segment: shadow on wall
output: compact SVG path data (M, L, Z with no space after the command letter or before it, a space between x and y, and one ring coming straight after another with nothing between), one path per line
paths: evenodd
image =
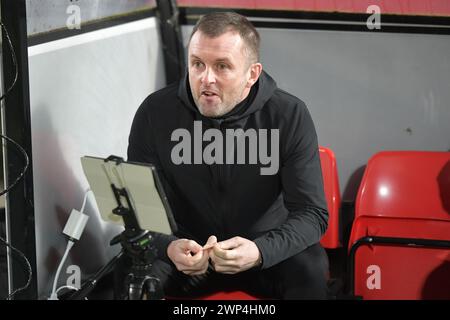
M450 215L450 161L448 161L444 166L440 172L437 178L437 180L439 188L440 195L443 207L448 214ZM450 272L449 274L449 279L450 277Z
M81 185L82 178L75 175L77 171L75 167L78 159L71 159L69 155L76 154L77 146L61 146L60 137L71 133L56 132L51 118L44 108L38 108L33 120L39 124L33 139L34 157L33 156L34 173L36 233L41 238L38 242L37 254L42 255L37 259L42 263L39 269L38 279L44 283L40 288L40 293L45 295L50 293L56 271L66 247L67 239L62 233L64 227L73 208L80 210L83 200L85 191ZM89 215L89 220L81 237L70 252L70 261L66 261L59 278L59 284L64 283L68 276L65 271L69 263L80 266L82 278L93 274L101 267L106 257L107 246L102 242L103 230L98 217L92 215L94 211L89 201L84 211ZM103 242L111 240L109 238ZM92 195L88 196L92 199Z
M356 198L357 193L363 177L366 166L365 164L354 171L348 180L347 184L344 189L344 191L342 197L343 201L350 201L354 202Z

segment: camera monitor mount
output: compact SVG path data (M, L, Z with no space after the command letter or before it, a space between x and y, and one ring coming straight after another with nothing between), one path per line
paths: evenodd
M116 156L111 156L106 159L86 156L81 158L82 167L96 200L102 218L106 221L124 225L125 229L122 233L111 240L110 245L121 243L122 251L82 286L80 290L71 295L68 299L83 299L93 288L99 279L113 268L123 254L129 257L132 263L124 282L123 289L119 295L120 299L138 300L143 299L162 299L164 294L157 278L152 275L152 266L157 254L153 242L152 232L170 234L176 231L176 225L156 167L150 164L126 162L121 158Z

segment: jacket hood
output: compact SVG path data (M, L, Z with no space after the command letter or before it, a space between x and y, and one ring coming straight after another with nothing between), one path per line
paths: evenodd
M250 105L236 113L233 112L234 109L229 112L229 116L226 115L220 120L224 122L233 122L243 118L245 118L263 108L265 104L272 96L277 87L275 80L270 75L263 70L258 80L253 86L256 91L256 93L252 101L249 101ZM184 78L180 81L178 91L178 96L186 107L196 113L196 119L210 120L214 121L216 119L203 116L199 111L193 100L189 83L189 76L186 71Z

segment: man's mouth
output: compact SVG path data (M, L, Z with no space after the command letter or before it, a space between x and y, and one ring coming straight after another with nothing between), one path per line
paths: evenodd
M212 91L204 90L205 91L201 91L201 96L205 96L208 97L217 96L217 94L216 93Z

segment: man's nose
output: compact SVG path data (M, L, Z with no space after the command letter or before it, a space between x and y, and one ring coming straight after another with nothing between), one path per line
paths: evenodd
M215 83L215 75L212 69L210 68L205 68L205 71L203 72L201 80L204 85L208 85L212 83Z

